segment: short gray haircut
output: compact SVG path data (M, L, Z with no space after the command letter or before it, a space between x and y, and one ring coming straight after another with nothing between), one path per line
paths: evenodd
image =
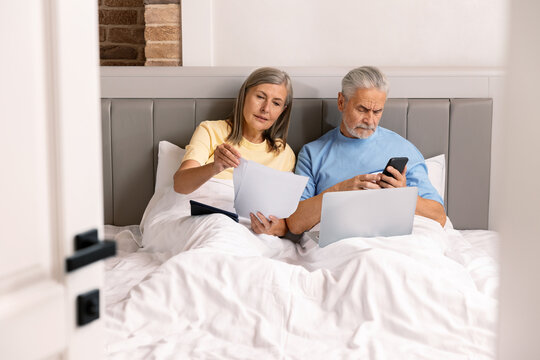
M389 83L386 77L378 68L370 66L362 66L354 69L348 72L342 80L342 92L346 99L348 99L355 94L358 89L362 89L375 88L388 94L389 88Z

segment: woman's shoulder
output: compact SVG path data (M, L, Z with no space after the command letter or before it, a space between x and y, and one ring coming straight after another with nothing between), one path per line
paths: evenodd
M285 143L285 145L283 151L284 153L290 155L291 153L294 157L294 152L288 143Z
M280 147L280 151L278 153L274 153L274 160L279 162L282 166L278 170L285 171L293 171L296 161L296 156L294 152L290 146L286 143L282 143Z
M204 127L210 129L218 130L222 130L223 129L228 130L230 126L227 120L205 120L200 123L199 126Z
M221 137L228 136L228 135L230 131L230 126L227 120L206 120L201 122L198 126L200 128L205 129L210 133L212 133L216 135L221 138Z
M280 151L281 156L286 157L294 160L295 162L296 156L294 152L288 143L285 143L284 148L282 148L281 153Z
M266 141L267 147L265 152L272 153L274 157L278 157L282 158L287 157L295 157L295 153L289 145L290 144L283 142L280 138L276 143L277 150L271 150L268 141Z

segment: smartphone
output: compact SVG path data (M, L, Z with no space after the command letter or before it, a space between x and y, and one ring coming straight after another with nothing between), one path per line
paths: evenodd
M383 176L384 175L392 177L394 176L391 173L387 171L388 166L391 166L397 170L401 173L402 173L408 161L408 157L393 157L391 158L390 158L383 172Z

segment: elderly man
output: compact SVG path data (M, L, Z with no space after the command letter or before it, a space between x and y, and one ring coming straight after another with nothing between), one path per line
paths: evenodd
M260 215L261 222L252 216L252 227L256 233L265 233L282 236L288 231L293 234L300 234L316 225L320 221L323 195L325 192L417 186L419 194L416 209L416 214L433 219L444 226L446 217L442 199L428 179L427 170L423 156L413 144L399 135L378 125L382 115L388 92L388 80L376 67L360 67L350 71L342 80L342 90L338 95L338 108L342 114L342 120L340 126L328 132L320 138L304 146L299 153L295 173L309 177L306 188L296 211L288 219L266 218ZM393 176L381 174L389 158L399 156L409 157L409 161L402 173L391 167L389 171Z

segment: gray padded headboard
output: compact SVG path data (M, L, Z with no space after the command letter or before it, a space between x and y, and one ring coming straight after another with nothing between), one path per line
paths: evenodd
M130 225L139 223L145 208L153 193L159 141L166 140L183 147L188 143L195 128L201 121L209 119L224 119L232 108L234 99L102 99L104 191L105 224ZM426 158L445 153L447 163L447 181L445 199L448 215L457 229L488 229L492 104L492 99L388 99L380 125L396 132L413 142ZM340 123L340 116L335 99L295 99L292 111L288 142L297 154L302 145L317 138Z

